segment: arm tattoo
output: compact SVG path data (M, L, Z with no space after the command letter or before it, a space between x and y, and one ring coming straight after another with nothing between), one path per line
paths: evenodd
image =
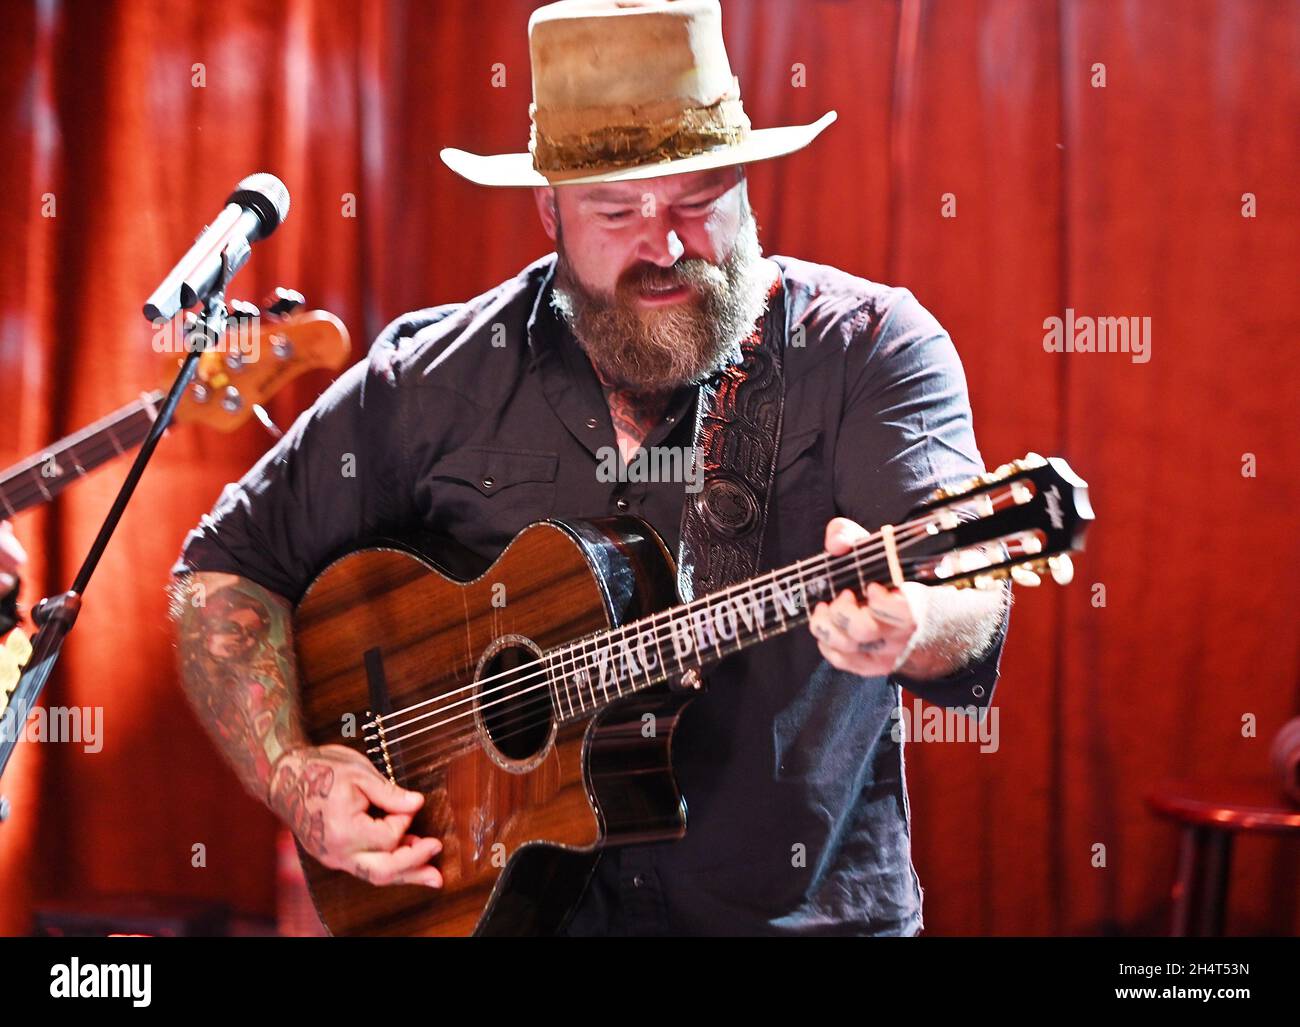
M272 774L280 758L292 748L307 745L296 709L296 671L288 601L247 579L235 575L198 572L177 580L172 587L172 614L178 625L181 682L190 704L247 789L262 802L269 799ZM318 793L319 780L304 784L296 780L284 782L285 795L307 787L303 797Z
M334 770L323 762L286 759L276 765L270 792L269 804L282 818L308 851L318 858L327 853L322 804L314 800L327 798L334 782Z

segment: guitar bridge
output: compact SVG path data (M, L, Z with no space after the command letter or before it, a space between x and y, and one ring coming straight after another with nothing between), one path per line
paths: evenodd
M379 768L392 782L396 783L386 739L385 730L382 722L375 718L372 711L367 711L367 716L374 721L383 765Z
M371 708L367 713L369 721L374 723L383 767L378 767L392 783L397 784L397 774L394 767L393 756L389 751L383 719L391 710L386 679L380 649L377 647L366 650L363 656L371 703ZM400 757L397 757L398 770L402 770Z

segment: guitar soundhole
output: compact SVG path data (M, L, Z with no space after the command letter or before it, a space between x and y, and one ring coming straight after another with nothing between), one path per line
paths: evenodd
M538 650L527 639L500 639L481 661L477 677L476 712L480 725L497 754L510 764L528 764L545 752L553 732L552 707L549 690Z

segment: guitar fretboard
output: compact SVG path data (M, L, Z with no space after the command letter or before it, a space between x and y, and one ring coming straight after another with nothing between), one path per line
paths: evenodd
M713 665L726 656L806 623L818 601L829 601L847 588L862 596L872 581L888 580L890 567L878 533L858 544L849 554L838 556L822 553L715 593L548 652L544 656L553 704L559 718L565 721L584 717L627 695ZM923 536L933 538L933 528L914 530L910 545ZM899 562L910 568L911 558Z
M140 445L146 436L164 396L161 391L154 391L125 406L30 458L0 473L0 513L9 516L51 499L71 482L85 476L109 460Z

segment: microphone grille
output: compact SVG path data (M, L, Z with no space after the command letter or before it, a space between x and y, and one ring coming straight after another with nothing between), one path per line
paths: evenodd
M255 173L241 180L228 199L226 204L235 203L250 209L258 215L261 226L257 239L268 237L288 215L290 200L288 189L279 178L269 173Z

